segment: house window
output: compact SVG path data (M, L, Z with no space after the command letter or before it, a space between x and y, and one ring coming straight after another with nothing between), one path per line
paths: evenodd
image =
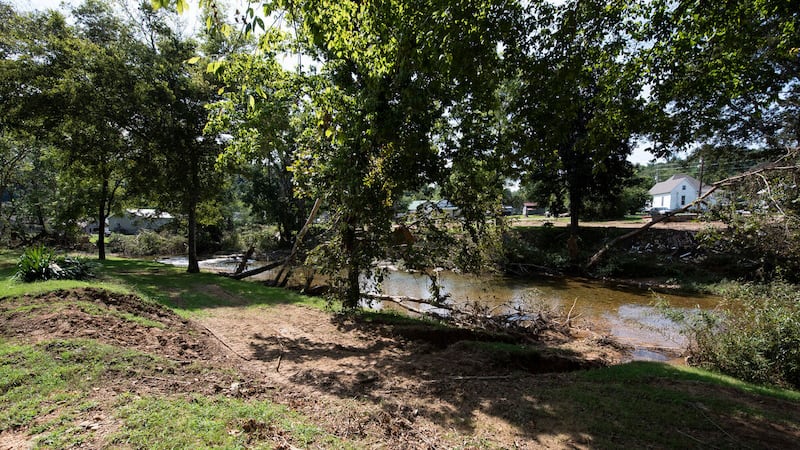
M681 206L684 206L685 205L686 197L687 196L683 195L681 197Z
M682 190L686 190L686 185L682 185Z

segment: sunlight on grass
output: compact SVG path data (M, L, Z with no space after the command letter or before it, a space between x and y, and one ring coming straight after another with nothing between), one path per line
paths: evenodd
M762 395L792 401L800 402L800 392L776 387L762 386L746 382L724 375L693 367L669 365L661 363L643 362L631 362L631 363L614 366L607 368L586 372L583 376L587 379L595 381L616 382L642 382L657 378L665 378L708 383L723 387L734 388L751 394Z
M42 282L24 283L12 279L10 275L0 274L0 298L5 297L14 297L28 294L33 295L64 289L91 288L105 289L114 292L124 294L128 294L132 293L131 289L118 283L93 281L58 280L54 280Z
M102 263L105 278L127 286L145 297L170 307L178 312L197 314L208 308L231 306L272 306L280 304L301 304L318 308L324 308L326 304L323 299L301 295L293 291L265 286L256 282L238 281L216 274L203 272L195 274L186 273L185 269L150 261L126 259L109 259Z
M265 286L257 282L239 281L212 273L189 274L183 269L153 261L132 259L110 258L104 261L97 261L97 280L77 281L64 280L30 283L22 283L13 279L14 269L19 253L4 251L0 255L0 298L30 294L34 295L57 290L94 287L124 294L134 293L144 298L167 306L184 316L202 314L205 309L225 306L266 307L282 304L301 304L323 310L327 305L324 299L302 295L292 291Z

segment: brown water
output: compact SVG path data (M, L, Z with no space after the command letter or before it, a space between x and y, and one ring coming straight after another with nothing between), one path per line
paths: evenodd
M542 277L523 280L500 277L477 277L442 271L439 277L443 292L450 295L450 301L457 304L475 302L500 309L507 305L511 307L526 304L534 307L541 304L551 307L569 309L575 304L571 317L579 317L599 325L620 342L634 347L634 359L667 360L665 354L652 351L657 348L677 350L686 345L678 325L660 314L654 304L658 296L667 301L674 307L689 310L713 309L719 301L719 297L696 294L691 295L656 294L648 290L599 281L576 278L554 277ZM423 298L430 297L428 289L431 282L425 276L392 271L383 284L383 294ZM423 310L427 309L425 305L418 305Z

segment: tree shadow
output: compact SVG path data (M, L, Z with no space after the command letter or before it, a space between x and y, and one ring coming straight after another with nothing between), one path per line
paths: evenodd
M181 268L153 261L130 259L109 259L101 263L104 270L102 275L130 286L145 296L169 307L193 312L211 308L250 305L272 305L302 303L321 306L325 303L322 299L308 297L293 291L266 286L260 283L239 281L218 274L206 272L190 274Z
M360 419L382 430L386 435L412 437L422 432L417 429L431 423L472 436L486 436L486 426L501 427L500 435L515 442L493 442L500 447L550 445L569 447L703 447L700 442L717 447L751 446L768 434L770 443L789 444L800 431L800 413L793 412L784 433L759 417L769 417L768 407L754 395L717 385L698 387L698 378L684 376L681 370L657 363L638 363L595 371L600 362L583 360L577 355L546 347L522 348L471 330L455 330L411 322L379 323L351 317L335 317L331 320L341 333L356 333L365 345L342 345L307 336L299 338L254 334L250 345L255 359L276 365L294 383L345 399L371 403L378 411ZM742 436L732 424L746 416L751 425ZM786 407L797 408L798 402L783 400Z

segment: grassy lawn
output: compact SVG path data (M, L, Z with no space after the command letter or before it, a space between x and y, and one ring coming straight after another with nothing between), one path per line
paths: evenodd
M99 423L119 419L123 424L104 441L110 447L141 448L271 448L275 443L274 436L291 436L292 442L299 444L343 448L349 446L320 430L299 414L268 401L252 401L228 398L222 395L206 396L135 395L121 394L112 400L97 393L109 388L106 379L118 379L124 374L135 374L140 377L157 377L176 369L174 362L143 353L101 344L91 340L70 339L45 341L34 345L14 343L0 338L0 432L20 430L33 437L32 443L35 448L64 448L84 445L92 446Z
M8 251L0 251L0 297L28 294L36 294L61 289L69 289L93 286L121 293L135 293L141 297L166 305L181 315L202 314L204 309L231 305L224 294L247 298L250 306L267 306L291 303L296 303L319 308L326 308L326 302L320 298L301 295L291 291L268 287L256 282L242 282L211 273L188 274L185 269L147 260L117 258L113 257L103 261L98 261L97 280L81 281L60 280L32 283L22 283L12 279L14 268L20 253Z

